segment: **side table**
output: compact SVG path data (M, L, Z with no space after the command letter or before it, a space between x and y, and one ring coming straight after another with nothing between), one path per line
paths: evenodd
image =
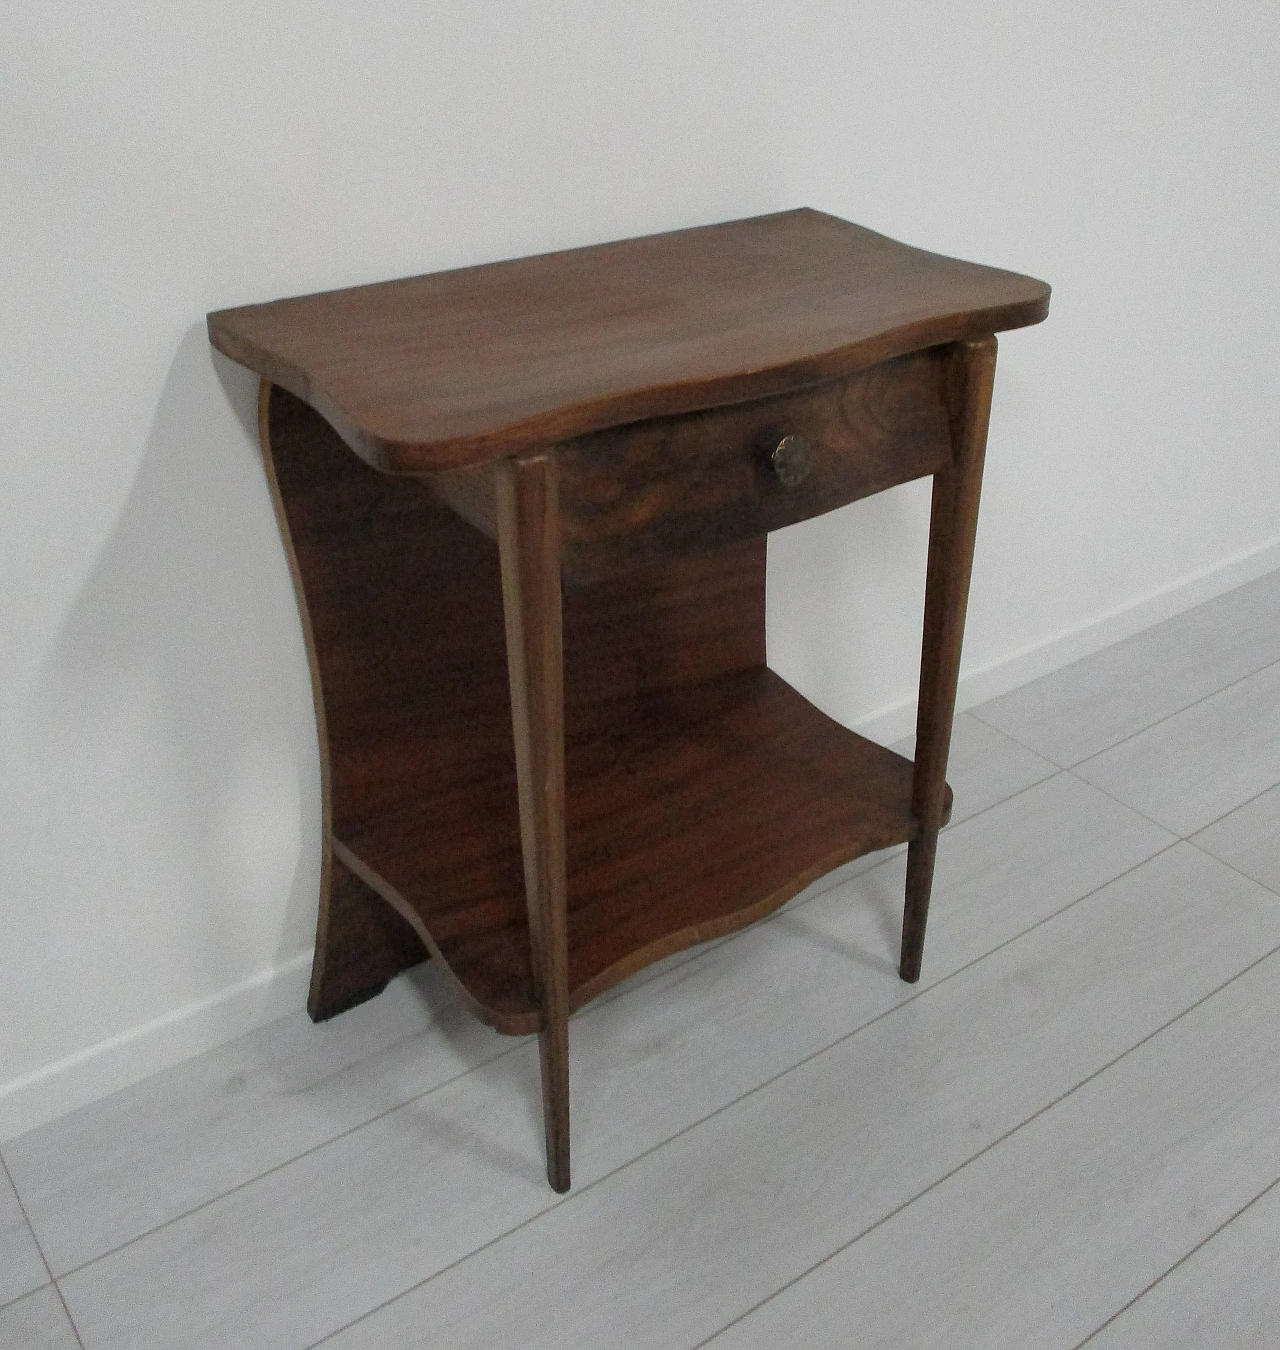
M212 344L261 375L260 438L311 661L323 780L322 881L309 1013L320 1020L371 996L427 954L443 963L474 1013L502 1032L539 1034L549 1181L569 1188L568 1015L651 961L760 919L825 872L869 850L909 844L901 977L918 980L938 833L951 812L945 777L999 331L1045 318L1049 287L1026 277L924 253L820 212L804 210L217 312L207 319ZM821 714L764 663L766 533L930 473L933 487L915 764Z

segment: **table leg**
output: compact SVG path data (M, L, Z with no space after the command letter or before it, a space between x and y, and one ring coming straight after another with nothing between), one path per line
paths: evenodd
M950 373L948 395L954 451L951 466L934 474L913 789L913 811L919 823L919 834L909 846L900 975L908 983L919 980L938 835L944 812L945 779L972 563L997 346L994 336L956 344Z
M556 459L546 453L502 463L496 471L496 500L519 801L519 807L533 977L541 1009L540 1051L548 1178L555 1191L565 1192L570 1186L569 1095L563 681L560 531Z

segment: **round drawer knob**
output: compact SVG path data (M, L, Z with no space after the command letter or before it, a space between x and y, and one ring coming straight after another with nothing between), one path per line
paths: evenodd
M790 434L780 440L770 457L770 463L779 481L786 487L796 486L807 478L813 466L812 446L808 439L802 435Z

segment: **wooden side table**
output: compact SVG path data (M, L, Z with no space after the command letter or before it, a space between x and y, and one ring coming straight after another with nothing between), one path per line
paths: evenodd
M951 811L946 769L996 351L994 332L1043 320L1050 290L1041 281L924 253L825 214L801 211L211 313L212 344L261 375L261 444L310 652L324 783L323 880L309 1010L319 1020L371 996L426 953L442 962L475 1014L503 1032L540 1034L549 1182L569 1188L568 1015L647 963L765 916L823 873L869 850L909 843L901 976L918 979L938 833ZM934 480L915 764L847 730L817 710L764 664L766 532L928 473Z

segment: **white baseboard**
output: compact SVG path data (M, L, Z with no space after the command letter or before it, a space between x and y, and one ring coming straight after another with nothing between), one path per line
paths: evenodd
M305 1006L313 953L306 950L279 966L265 970L236 985L91 1046L0 1087L0 1143L231 1040Z
M227 1042L305 1005L312 953L306 951L235 986L125 1032L0 1087L0 1142L126 1087L154 1073ZM970 708L1055 670L1280 567L1279 538L1261 548L1203 570L1077 628L1028 647L979 668L962 672L957 708ZM860 732L889 745L914 731L914 698L865 715L854 723Z
M1280 537L1261 547L1200 570L1167 587L1134 600L1076 628L1024 648L975 669L962 668L957 697L957 711L969 709L1092 654L1274 570L1280 569ZM858 732L884 744L892 744L910 735L915 729L916 701L914 697L858 717L852 725Z

